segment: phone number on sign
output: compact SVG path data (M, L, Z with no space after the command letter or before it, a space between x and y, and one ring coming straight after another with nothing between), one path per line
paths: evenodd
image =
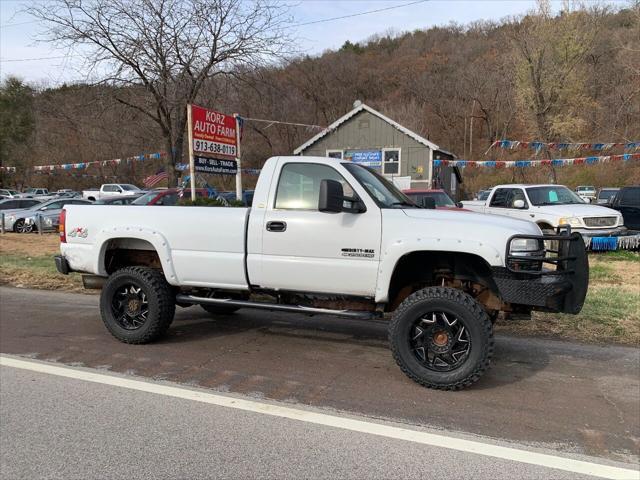
M236 156L236 146L203 140L193 139L193 147L194 151L198 152L202 152L219 154L231 156Z

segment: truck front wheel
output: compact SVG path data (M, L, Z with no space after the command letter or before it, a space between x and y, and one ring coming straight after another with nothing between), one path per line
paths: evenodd
M175 301L173 293L162 272L148 267L126 267L115 272L107 279L101 293L100 306L103 322L113 336L124 343L137 344L149 343L161 337L168 329L173 319L175 312Z
M494 348L492 323L482 306L467 294L457 289L438 287L431 287L417 291L405 299L395 312L389 328L389 338L394 358L403 372L413 380L425 387L446 390L456 390L464 388L476 382L488 368Z

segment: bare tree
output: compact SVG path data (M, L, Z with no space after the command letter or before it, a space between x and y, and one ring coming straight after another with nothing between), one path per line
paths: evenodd
M532 114L535 134L544 142L551 142L560 139L572 139L581 134L587 127L584 112L589 111L593 101L586 87L586 59L594 47L602 26L602 19L607 10L596 6L588 10L564 11L557 18L551 15L548 0L540 0L537 14L527 16L520 21L512 24L511 36L514 46L518 92L519 99L524 109ZM552 166L551 171L554 183L557 181L557 173ZM546 156L550 158L550 151L545 151Z
M40 4L35 4L27 10L48 26L45 38L61 47L65 47L86 56L87 68L99 77L101 82L120 87L115 96L119 102L146 115L158 125L167 149L166 167L170 185L175 183L175 165L182 160L186 122L186 104L195 102L203 85L207 80L219 75L235 75L242 66L261 64L286 51L289 41L285 28L287 9L280 4L266 0L245 1L237 0L54 0Z

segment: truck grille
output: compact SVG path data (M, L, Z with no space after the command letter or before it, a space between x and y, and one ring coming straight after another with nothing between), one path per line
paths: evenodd
M584 222L587 227L612 227L616 225L617 221L617 217L613 216L614 217L597 217L583 218Z

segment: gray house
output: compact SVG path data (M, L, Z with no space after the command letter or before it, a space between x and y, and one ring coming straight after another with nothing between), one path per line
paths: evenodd
M360 101L355 101L353 110L334 122L325 129L294 150L294 155L315 156L326 156L348 160L374 168L384 175L407 187L424 189L433 188L443 188L455 197L461 180L460 172L450 167L434 167L433 159L454 160L454 155L442 149L432 142L413 132Z

